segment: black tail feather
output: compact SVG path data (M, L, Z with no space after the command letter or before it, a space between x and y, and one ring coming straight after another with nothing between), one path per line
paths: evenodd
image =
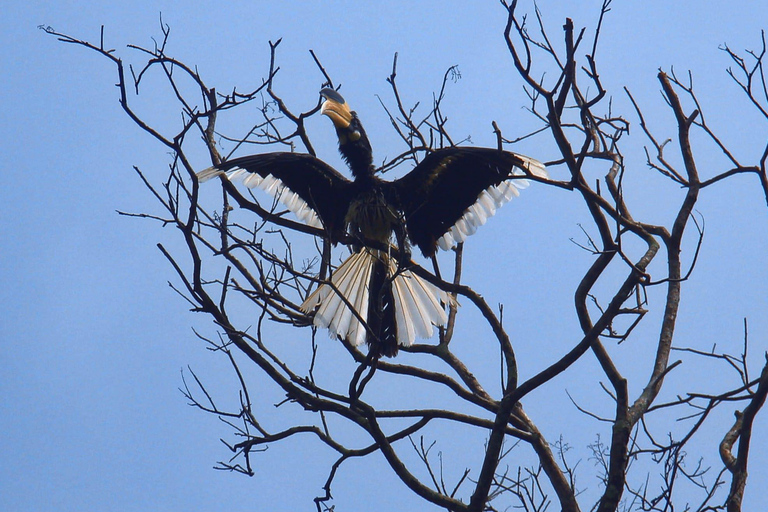
M370 350L387 357L394 357L398 352L397 328L395 314L395 305L391 280L388 274L388 264L386 255L381 255L376 261L371 273L370 290L370 297L367 317L369 326L375 337L368 336L367 340L370 346Z

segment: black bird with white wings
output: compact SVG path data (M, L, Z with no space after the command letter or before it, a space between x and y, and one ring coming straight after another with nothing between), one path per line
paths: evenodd
M320 285L301 306L304 311L314 315L314 324L357 346L367 341L376 355L395 356L399 345L410 346L416 337L427 338L433 335L433 325L440 326L447 322L445 306L453 301L449 294L404 268L380 246L388 247L396 239L401 251L407 253L407 238L427 257L433 257L438 247L447 250L468 237L503 205L527 186L524 176L548 177L545 166L537 160L517 154L490 148L454 147L437 150L429 154L408 174L394 181L384 181L377 176L370 143L356 114L336 90L325 88L320 93L325 100L320 111L332 120L338 136L339 150L355 179L351 181L319 159L309 154L278 152L235 158L197 173L200 183L218 175L241 181L249 188L260 188L277 198L303 222L323 229L334 244L349 235L358 242L353 245L353 253L331 274L332 285Z

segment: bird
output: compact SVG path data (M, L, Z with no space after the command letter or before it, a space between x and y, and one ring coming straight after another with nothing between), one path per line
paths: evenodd
M549 178L545 165L533 158L494 148L456 146L435 150L426 155L410 172L392 182L381 179L374 164L372 147L359 118L336 89L324 88L319 92L323 102L320 111L332 121L338 138L338 149L352 174L352 181L315 156L296 152L275 152L232 158L197 173L200 184L219 175L231 181L241 181L246 187L262 189L284 204L303 223L322 229L333 244L352 239L351 253L335 270L328 281L318 286L299 308L312 317L314 326L328 329L331 336L346 340L356 347L367 341L372 356L395 357L400 346L412 346L416 337L427 338L433 336L433 326L445 326L448 318L445 307L456 303L455 297L410 270L410 244L418 248L426 258L434 258L438 248L449 250L472 234L503 205L529 185L526 177ZM393 257L395 247L401 258Z

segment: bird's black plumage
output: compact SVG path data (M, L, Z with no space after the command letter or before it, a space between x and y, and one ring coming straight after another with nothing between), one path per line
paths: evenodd
M530 159L513 153L488 148L452 147L439 150L430 154L408 174L392 183L399 208L404 214L409 238L414 245L418 246L426 257L435 254L438 240L460 220L468 208L472 207L483 192L513 178L512 169L528 170Z
M354 180L348 179L314 156L296 153L272 153L242 157L223 162L198 174L200 181L219 175L242 179L247 186L262 188L276 196L304 221L322 226L334 244L348 234L356 240L354 253L333 273L333 287L320 286L301 307L315 314L315 323L356 344L366 340L382 355L396 355L398 344L410 346L415 336L428 337L432 331L431 325L443 325L448 320L442 305L453 300L446 293L397 265L385 251L366 248L365 243L390 244L395 233L401 250L406 249L406 237L428 257L434 255L438 246L446 248L462 241L526 184L519 178L529 176L546 177L545 167L536 160L514 153L488 148L452 147L431 152L408 174L394 181L385 181L376 176L371 145L359 119L338 92L324 88L320 94L325 98L321 112L332 120L339 140L339 151L349 166ZM348 303L353 305L358 316L351 314Z
M353 183L321 160L309 154L284 152L277 152L240 157L225 161L213 168L220 173L240 169L263 178L274 177L289 191L294 192L316 214L333 241L337 242L345 232L347 208L355 192ZM286 191L271 191L275 196Z

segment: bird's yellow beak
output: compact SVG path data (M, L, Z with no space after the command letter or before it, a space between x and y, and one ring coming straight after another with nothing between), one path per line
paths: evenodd
M326 99L321 108L321 114L329 117L337 129L345 129L349 127L352 120L352 112L342 96L334 90L326 87L319 92Z

